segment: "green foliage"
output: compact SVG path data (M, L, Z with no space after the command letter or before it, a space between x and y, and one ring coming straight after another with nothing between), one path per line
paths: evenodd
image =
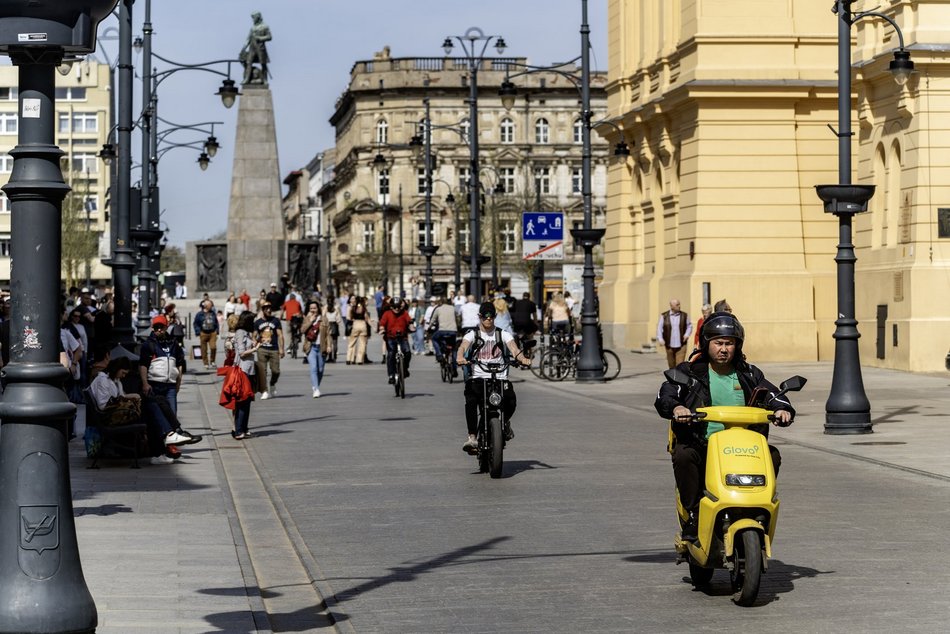
M93 262L98 255L98 246L99 232L91 229L84 207L85 197L72 190L63 200L61 225L62 231L62 271L64 276L66 289L72 286L80 286L86 281L87 267L91 267Z
M173 272L185 272L186 264L185 254L181 248L177 246L168 245L162 253L160 263L160 270L164 272L168 271Z

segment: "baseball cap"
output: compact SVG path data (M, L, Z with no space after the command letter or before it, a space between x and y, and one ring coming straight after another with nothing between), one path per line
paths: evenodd
M83 287L80 292L84 294L87 294L91 292L89 288L87 287Z
M272 306L271 302L265 301L261 303L261 307L262 309L267 308L272 308Z
M478 313L480 317L485 318L492 318L496 317L497 312L495 306L490 302L484 302L480 305Z
M163 315L159 315L153 318L152 323L153 329L156 325L160 325L166 327L168 326L168 319Z
M270 285L270 287L272 287L276 288L277 286L277 284L273 282Z

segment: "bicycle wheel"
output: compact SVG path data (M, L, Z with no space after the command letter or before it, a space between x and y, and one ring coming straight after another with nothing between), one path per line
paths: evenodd
M441 379L443 383L450 382L450 374L447 369L447 365L444 361L440 363Z
M546 352L542 357L539 363L541 373L544 378L551 381L561 381L565 379L570 372L572 364L570 358L561 351L553 349Z
M604 377L606 381L614 380L619 375L621 368L621 364L618 356L612 351L608 349L602 349L602 359L604 370Z
M540 348L532 357L532 362L530 366L530 370L537 378L541 379L545 378L543 375L540 361L543 357L546 351L544 348Z
M396 386L397 396L403 399L405 398L405 383L404 362L404 358L401 354L397 356L397 371Z
M492 479L497 479L502 477L503 469L503 452L504 442L502 432L502 423L501 418L498 412L493 412L489 421L489 474Z

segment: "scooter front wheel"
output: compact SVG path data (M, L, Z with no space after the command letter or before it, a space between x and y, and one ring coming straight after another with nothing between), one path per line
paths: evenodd
M737 543L732 558L733 567L730 576L734 593L733 600L737 605L748 607L753 605L758 594L763 566L763 550L761 534L755 530L743 530L741 534L741 546Z
M700 588L708 586L714 574L714 569L702 567L695 563L694 563L690 557L689 567L691 582L695 587Z

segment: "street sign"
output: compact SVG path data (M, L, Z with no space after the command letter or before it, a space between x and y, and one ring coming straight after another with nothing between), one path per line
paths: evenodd
M523 260L562 260L564 256L563 242L564 236L564 212L522 212L522 232Z

